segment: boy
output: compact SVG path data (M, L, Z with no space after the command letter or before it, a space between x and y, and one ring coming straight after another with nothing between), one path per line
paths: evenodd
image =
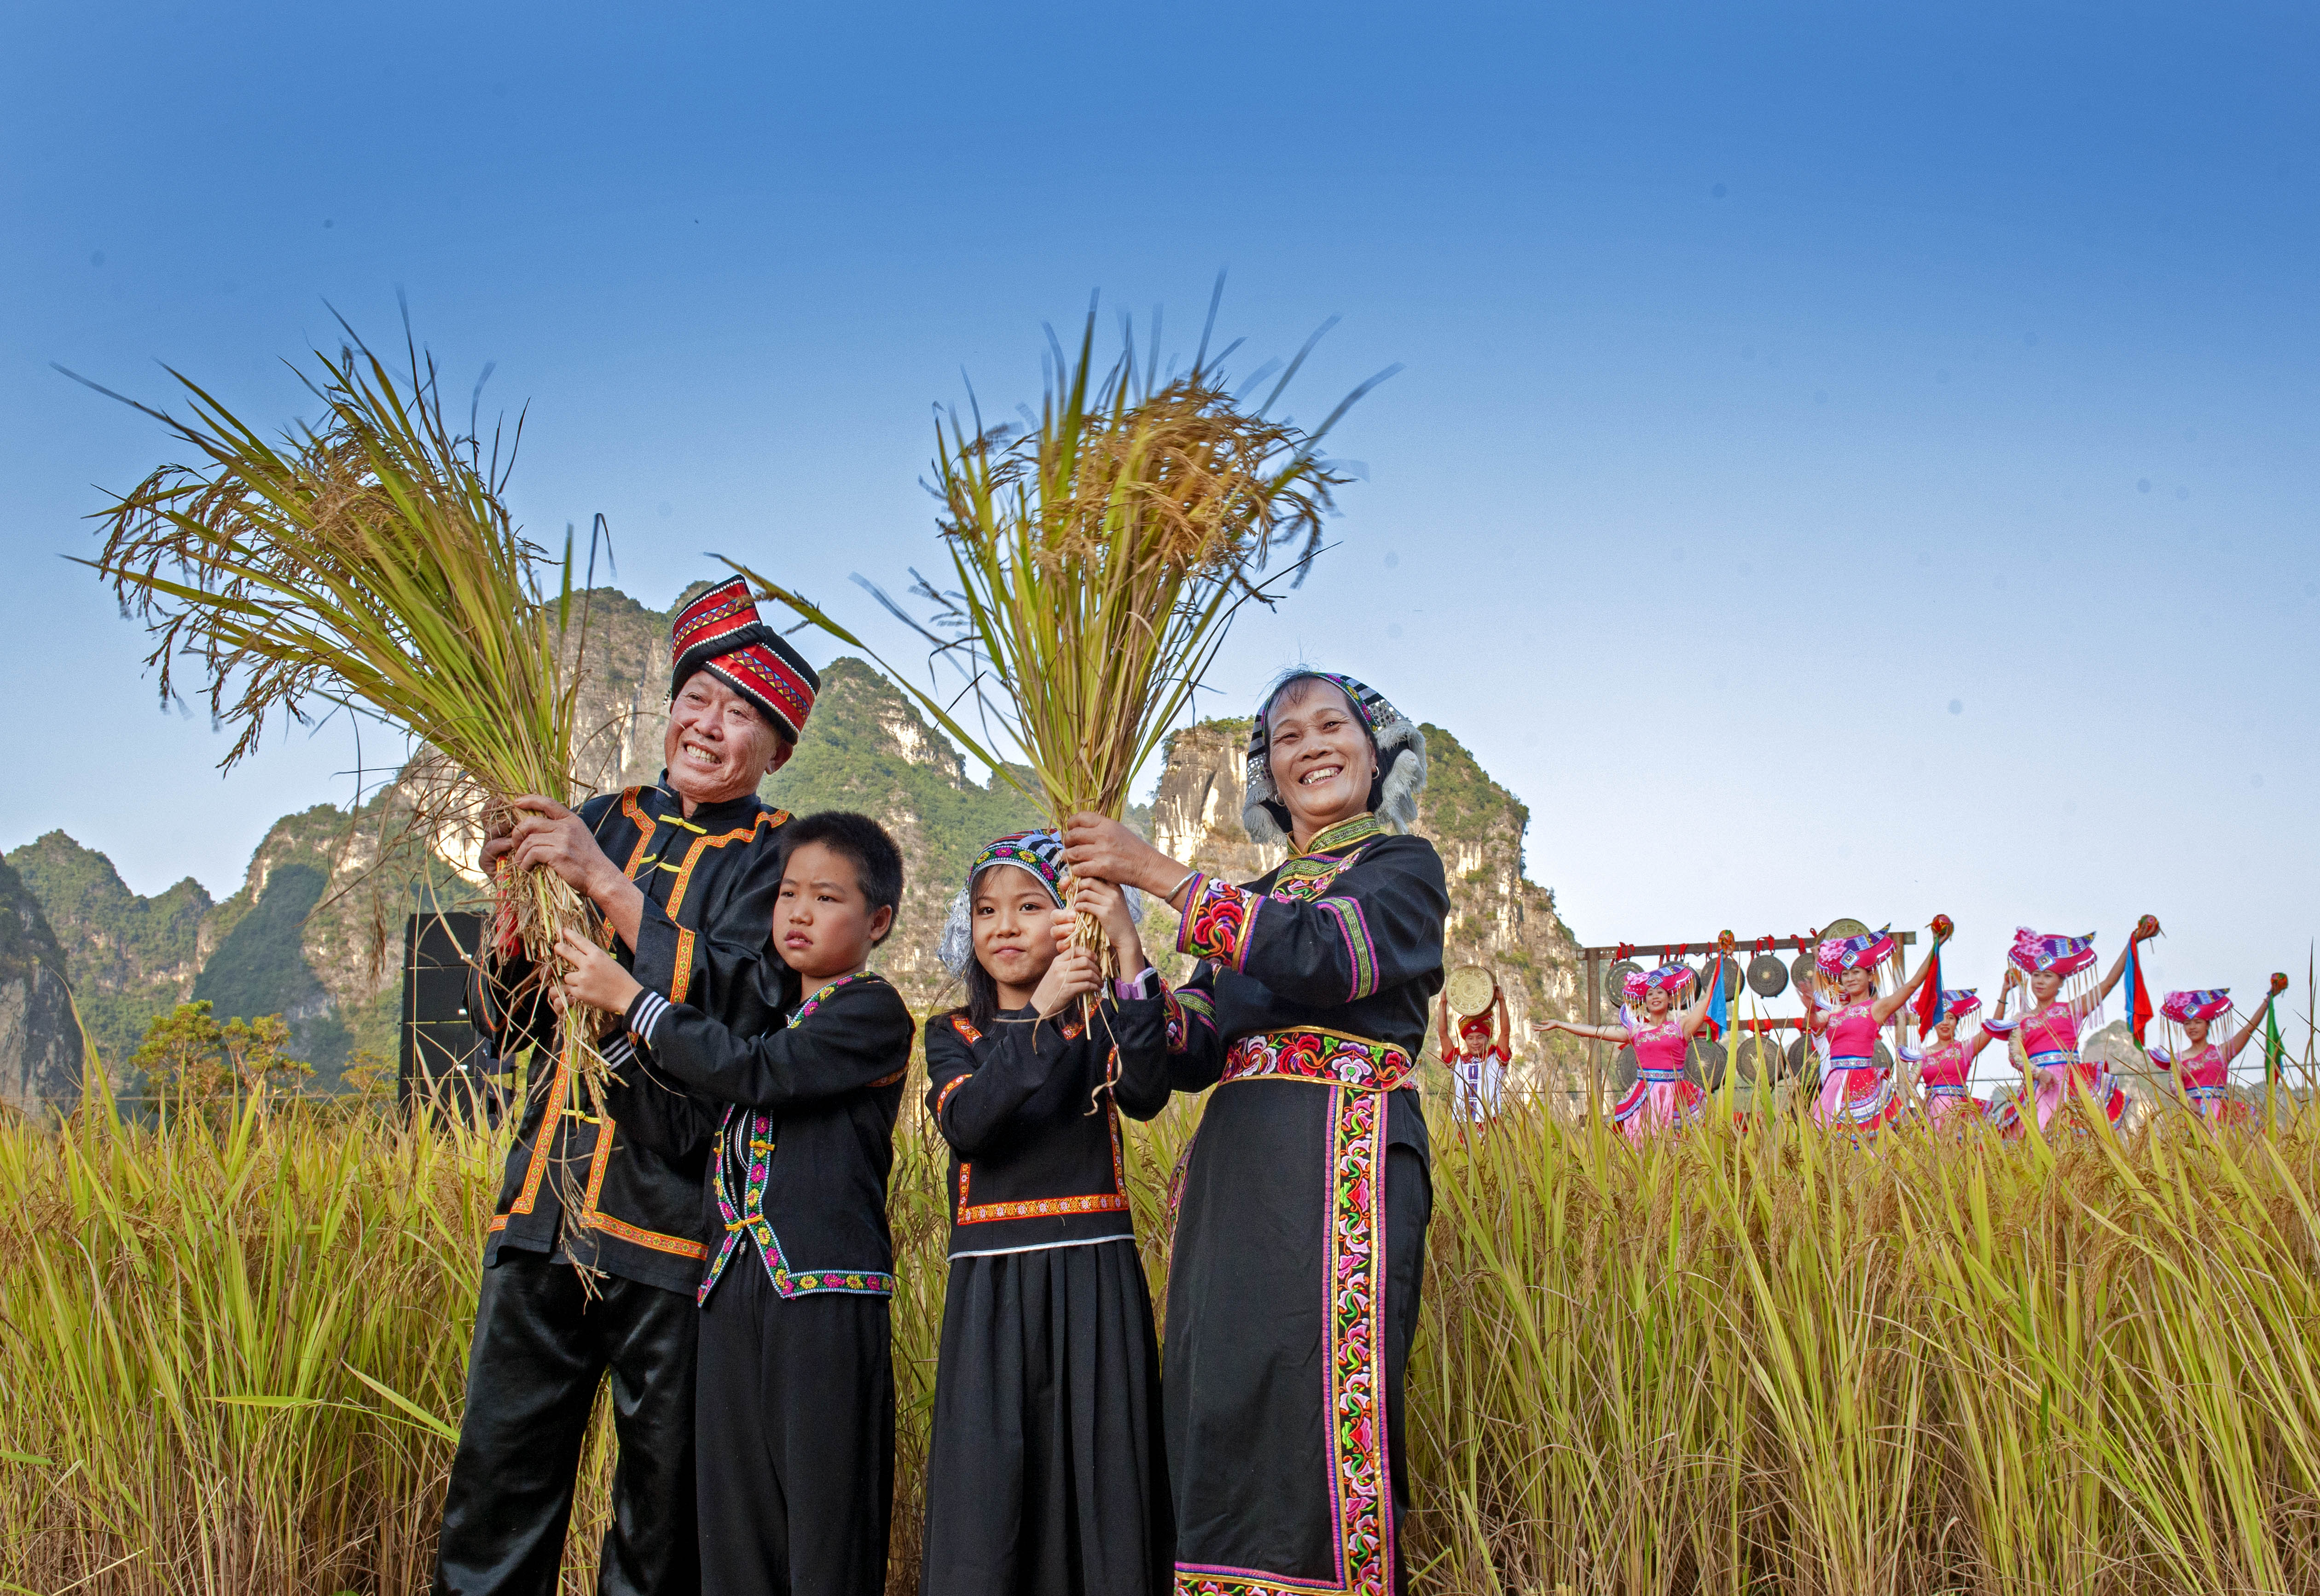
M586 939L568 933L557 949L570 967L561 996L621 1016L635 1047L621 1120L643 1137L682 1145L714 1136L705 1199L718 1242L703 1278L695 1411L703 1596L752 1596L795 1591L819 1596L879 1596L884 1588L893 1478L894 1410L889 1321L893 1254L884 1215L892 1138L914 1028L902 996L866 961L891 929L902 892L902 862L892 839L866 816L828 812L790 823L772 930L775 947L807 994L787 1028L748 1038L642 987ZM722 1111L711 1132L704 1105Z

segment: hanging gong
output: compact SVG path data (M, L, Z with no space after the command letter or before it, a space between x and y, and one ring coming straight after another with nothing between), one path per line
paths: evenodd
M1805 1037L1800 1035L1790 1042L1786 1051L1789 1077L1809 1085L1817 1085L1818 1078L1818 1055Z
M1616 1104L1636 1083L1638 1073L1636 1051L1631 1044L1618 1050L1606 1076L1606 1088L1609 1101Z
M1870 928L1858 919L1842 918L1822 928L1820 934L1823 939L1844 939L1869 934Z
M1615 1013L1619 1005L1626 1001L1625 982L1627 975L1642 973L1642 967L1634 960L1622 960L1609 966L1604 975L1604 997L1611 1011Z
M1790 974L1787 967L1777 956L1763 952L1753 958L1748 964L1746 977L1749 987L1759 997L1769 999L1781 996L1790 985Z
M1778 1042L1766 1033L1749 1035L1739 1043L1736 1051L1737 1081L1750 1085L1769 1085L1791 1074L1786 1057Z
M1722 1085L1726 1063L1726 1050L1720 1042L1708 1039L1704 1034L1693 1038L1686 1048L1686 1075L1692 1081L1708 1090L1717 1089Z
M1482 1015L1491 1010L1498 987L1490 970L1480 965L1464 965L1451 972L1445 984L1445 996L1451 1013L1461 1017Z
M1800 993L1812 989L1817 968L1816 957L1812 948L1799 951L1790 962L1789 967L1793 982Z

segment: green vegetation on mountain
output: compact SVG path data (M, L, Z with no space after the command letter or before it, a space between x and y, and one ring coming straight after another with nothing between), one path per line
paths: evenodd
M5 859L39 902L63 952L64 967L84 1023L103 1059L117 1070L135 1052L151 1022L185 998L200 967L202 923L216 907L207 891L190 876L150 898L130 891L105 854L83 847L59 829L10 852Z
M90 1032L117 1087L138 1090L131 1061L151 1023L186 1001L207 1001L220 1022L281 1014L289 1024L285 1050L316 1067L313 1090L338 1090L342 1069L360 1052L392 1059L398 1052L403 924L412 911L470 903L476 889L441 859L392 858L403 796L390 785L354 811L327 803L278 819L255 851L240 889L217 903L190 878L148 899L130 891L106 858L56 831L8 854L46 917ZM1046 823L1042 807L1003 779L970 780L962 756L902 692L862 659L840 657L825 667L815 708L794 757L760 788L766 800L798 815L835 807L869 813L890 829L904 854L907 887L901 916L877 962L920 1008L947 999L955 985L933 957L943 920L970 858L994 835ZM1427 726L1432 768L1419 828L1440 843L1453 872L1452 960L1488 960L1515 978L1524 1014L1564 1006L1573 982L1560 968L1569 939L1554 915L1551 895L1520 877L1526 811L1445 729ZM670 618L609 588L594 591L581 724L594 729L591 782L611 788L652 780L660 767ZM1193 832L1169 838L1205 867L1250 879L1264 864L1237 826L1246 721L1218 720L1186 728L1168 744L1161 788L1180 834L1199 815ZM1173 969L1174 915L1155 906L1147 931L1155 958ZM1127 818L1148 835L1161 821L1141 804Z
M855 809L917 833L905 845L912 890L938 891L947 900L974 853L993 836L1042 824L1041 809L1002 778L983 788L967 779L959 755L873 667L856 658L840 657L825 668L813 714L793 759L760 788L765 799L798 816L823 809Z

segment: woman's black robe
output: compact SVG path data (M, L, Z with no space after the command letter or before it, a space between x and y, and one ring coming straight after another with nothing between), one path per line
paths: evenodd
M1306 850L1246 888L1201 877L1190 886L1178 946L1204 961L1168 1004L1172 1079L1178 1091L1216 1087L1183 1171L1170 1272L1163 1390L1177 1541L1175 1590L1205 1596L1384 1591L1407 1588L1395 1531L1408 1498L1400 1389L1416 1325L1430 1190L1427 1133L1412 1080L1442 971L1446 888L1439 854L1424 839L1388 834L1364 816L1319 833Z

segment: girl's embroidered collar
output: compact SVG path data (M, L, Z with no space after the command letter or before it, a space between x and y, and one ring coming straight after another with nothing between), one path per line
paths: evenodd
M1315 834L1307 844L1295 857L1310 857L1323 853L1339 852L1355 843L1384 833L1385 828L1373 813L1364 813L1324 828Z

